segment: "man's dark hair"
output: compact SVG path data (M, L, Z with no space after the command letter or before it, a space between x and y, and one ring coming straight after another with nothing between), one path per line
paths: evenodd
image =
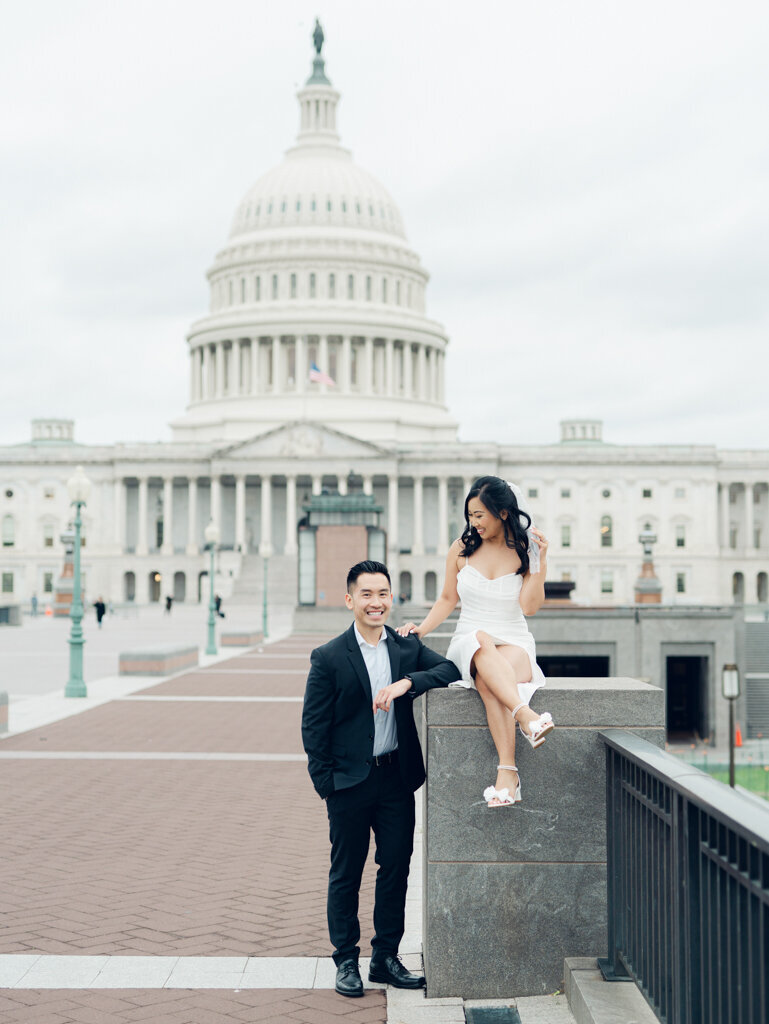
M392 587L390 576L386 565L380 562L371 560L365 560L356 564L349 569L346 582L347 592L350 593L352 585L355 583L360 575L365 573L372 574L382 574L387 578L388 584Z

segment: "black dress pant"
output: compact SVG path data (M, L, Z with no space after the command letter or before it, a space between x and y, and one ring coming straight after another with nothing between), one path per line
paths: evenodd
M329 931L336 963L359 956L360 927L358 918L359 890L372 830L375 840L377 871L375 893L373 950L375 955L396 954L404 931L405 904L410 860L412 854L415 817L414 794L405 787L400 774L395 754L393 762L373 766L367 779L353 787L336 791L327 800L331 846L331 859L327 907Z

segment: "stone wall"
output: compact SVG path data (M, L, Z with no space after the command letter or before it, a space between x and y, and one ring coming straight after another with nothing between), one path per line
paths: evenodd
M664 741L664 693L656 687L627 677L602 679L552 679L532 698L533 709L551 711L557 727L543 746L534 751L518 734L516 757L521 774L522 802L511 807L489 809L481 797L484 788L495 781L496 755L478 693L457 688L430 690L422 700L428 773L424 794L424 957L429 997L498 998L552 993L561 988L565 956L603 955L606 945L605 753L599 732L606 727L623 727L661 746Z

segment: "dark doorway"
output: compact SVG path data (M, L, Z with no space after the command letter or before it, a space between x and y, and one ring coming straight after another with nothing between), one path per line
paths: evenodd
M537 656L537 662L546 677L609 677L609 656L554 655L552 656Z
M666 679L667 731L669 740L686 740L694 738L704 739L708 736L707 719L707 696L708 658L703 656L667 656L666 661Z

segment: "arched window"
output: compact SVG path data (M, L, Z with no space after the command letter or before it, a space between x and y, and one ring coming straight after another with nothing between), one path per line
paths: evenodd
M611 516L605 515L601 519L600 533L601 535L601 547L612 547L613 543L613 529Z
M186 576L184 572L178 571L174 575L174 591L173 593L174 601L179 602L184 602L186 595Z
M46 548L52 548L54 545L54 539L55 527L53 523L47 522L43 524L43 546Z
M160 602L161 596L162 574L158 571L153 571L148 574L149 594L150 602L155 603Z
M757 576L757 600L761 603L766 603L769 599L769 578L767 572L760 572Z
M129 571L124 574L124 600L127 602L132 602L135 600L136 592L136 582L135 573Z
M15 547L15 521L13 516L9 514L4 516L2 522L2 547Z
M744 575L740 572L733 573L732 588L734 603L739 604L744 603Z
M411 600L412 596L412 578L411 573L407 571L400 572L398 598L401 603Z
M437 594L437 578L435 572L430 571L425 574L425 600L431 602L435 601Z

